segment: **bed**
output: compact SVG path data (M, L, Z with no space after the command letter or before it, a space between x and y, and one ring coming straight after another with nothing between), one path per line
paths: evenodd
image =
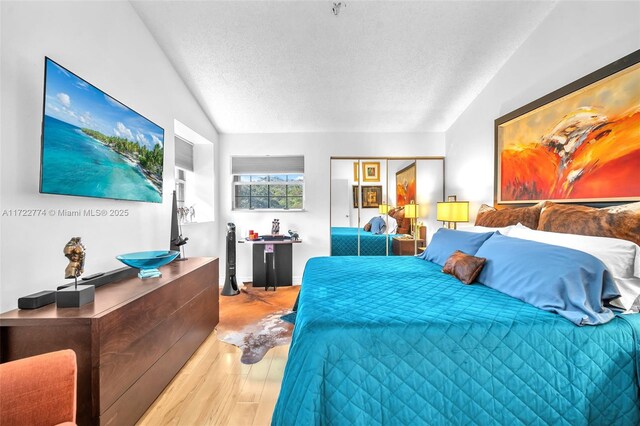
M640 424L640 405L638 397L638 363L640 315L617 315L604 325L578 327L559 315L547 312L480 284L468 286L441 272L440 266L417 257L331 257L310 259L305 269L296 322L281 390L272 420L273 425L468 424L511 424L622 425Z
M392 238L398 234L374 234L355 227L331 227L331 252L332 256L358 256L358 237L360 240L360 256L386 256L388 246L388 254L392 256Z

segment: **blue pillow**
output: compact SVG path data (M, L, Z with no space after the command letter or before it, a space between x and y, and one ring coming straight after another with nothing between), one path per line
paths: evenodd
M557 313L578 325L593 325L606 323L615 316L611 310L603 306L603 301L610 300L620 296L611 275L600 260L582 251L526 240L504 236L497 232L482 245L474 256L486 258L486 263L476 281L544 310Z
M475 255L477 251L483 243L493 235L493 232L481 233L467 232L440 228L434 235L430 243L424 253L419 256L419 258L430 261L439 265L443 266L448 258L457 250L470 255Z
M371 226L370 232L373 234L380 234L384 233L386 228L386 224L384 220L380 217L374 217L368 222L372 225Z

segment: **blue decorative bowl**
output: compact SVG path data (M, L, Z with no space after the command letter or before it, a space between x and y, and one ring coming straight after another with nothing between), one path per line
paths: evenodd
M138 277L142 279L149 278L161 277L162 275L158 268L172 261L179 255L179 251L171 251L163 250L161 251L150 251L129 253L116 256L117 259L128 266L139 269Z

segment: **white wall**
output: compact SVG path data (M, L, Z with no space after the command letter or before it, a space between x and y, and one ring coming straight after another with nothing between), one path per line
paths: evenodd
M293 268L294 283L299 283L306 262L310 257L330 255L330 156L354 158L370 156L393 157L422 156L442 156L444 152L444 133L410 134L371 134L355 133L325 134L319 133L293 134L251 134L221 135L220 142L219 184L220 188L220 233L224 231L227 222L235 222L238 238L246 236L250 229L263 233L269 232L273 218L280 218L281 230L296 229L304 241L293 248L294 263ZM232 197L231 156L236 155L305 155L305 212L264 212L232 211ZM251 280L251 248L247 245L237 244L237 281ZM224 255L223 240L219 249L222 261Z
M559 2L555 8L508 61L476 99L446 132L446 194L458 194L458 200L470 200L470 218L472 223L481 203L493 204L494 168L494 120L499 117L557 89L626 55L640 47L640 2L608 2Z
M87 248L85 275L110 270L123 266L113 256L132 251L168 248L174 158L174 118L217 145L217 132L128 2L4 2L0 3L1 25L1 146L1 209L42 209L46 211L62 209L125 209L129 211L127 218L67 217L1 217L0 258L0 310L15 308L18 297L65 283L63 272L67 262L61 251L71 236L81 236ZM156 123L165 129L164 203L160 204L118 201L42 194L38 193L44 70L45 54ZM218 248L218 224L201 224L190 240L200 240L188 255L216 255Z

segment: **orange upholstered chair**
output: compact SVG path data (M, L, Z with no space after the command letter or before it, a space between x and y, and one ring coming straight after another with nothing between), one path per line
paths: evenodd
M75 352L71 350L63 350L0 364L0 425L5 426L34 425L74 425L76 418L76 398L77 368Z

